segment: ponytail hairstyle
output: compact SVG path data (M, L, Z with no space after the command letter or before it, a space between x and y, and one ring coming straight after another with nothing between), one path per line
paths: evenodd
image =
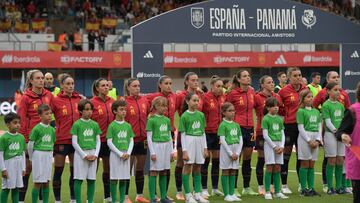
M96 80L95 80L92 85L92 92L93 96L99 96L99 93L97 89L98 88L101 81L108 81L104 78L100 78Z
M229 89L233 90L231 89L235 89L241 86L240 85L240 84L238 80L240 79L243 72L248 71L244 69L241 69L233 76L232 81L232 87Z
M186 75L184 77L184 89L187 90L188 89L188 85L185 83L189 80L190 76L197 75L195 72L190 72L186 73Z
M302 71L297 67L289 67L287 70L287 77L290 78L292 73L292 72L297 71Z
M152 101L150 111L151 112L156 110L156 106L163 105L167 106L168 104L168 102L166 98L162 96L159 96L155 97Z
M213 85L218 81L222 81L222 79L217 75L213 75L210 80L210 84Z
M268 108L269 108L273 107L278 106L278 102L276 98L272 97L270 97L266 99L265 104L264 113L263 111L264 115L268 114Z
M58 81L60 85L63 85L65 80L69 78L74 78L69 74L67 73L63 73L58 76Z
M166 75L164 75L162 76L158 79L158 85L157 83L158 87L158 92L161 92L160 84L162 84L166 79L170 79L172 78Z
M272 78L272 77L268 75L266 75L262 76L259 80L260 86L260 90L258 91L262 91L263 89L261 85L264 84L265 80L268 78Z
M32 88L32 84L31 84L30 80L32 80L35 73L39 72L43 73L39 70L37 69L33 69L29 71L28 71L26 75L26 83L25 87L28 88Z
M300 108L304 108L305 107L304 100L308 94L312 94L312 92L308 89L304 89L304 90L300 92L299 97L300 97L299 106Z
M326 90L326 100L329 99L329 95L328 91L332 90L337 84L338 86L338 84L334 82L329 82L331 83L327 83L326 88L327 92Z
M195 93L193 92L188 92L184 99L184 101L182 107L182 112L186 112L184 111L188 110L188 106L187 101L188 103L191 99L194 94L195 96Z
M221 107L221 113L224 114L230 107L235 106L233 104L229 102L225 102Z
M136 78L129 78L129 79L125 81L124 86L124 96L130 96L130 92L128 91L128 87L130 86L132 82L137 81L139 80Z

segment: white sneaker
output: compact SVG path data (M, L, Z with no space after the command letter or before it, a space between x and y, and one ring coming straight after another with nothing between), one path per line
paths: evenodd
M189 194L186 194L186 198L185 202L188 203L197 203L197 202L194 198L191 193L187 193Z
M328 189L328 185L327 184L323 184L323 192L326 193L327 193Z
M298 188L298 192L301 192L302 191L301 186L301 184L299 182Z
M228 195L224 198L224 201L230 202L234 202L234 200L232 196Z
M345 190L346 194L353 194L352 188L348 187L346 187Z
M55 203L61 203L61 201L55 201Z
M288 187L287 185L283 185L281 189L281 192L284 194L292 194L292 192Z
M76 200L72 199L71 198L70 203L76 203Z
M202 189L201 196L206 199L208 199L209 198L210 194L209 194L207 189Z
M194 198L198 203L208 203L210 202L206 199L202 197L200 193L195 193Z
M242 201L241 199L234 194L235 195L231 195L231 198L235 201L237 202Z
M212 195L219 196L224 196L224 194L218 189L212 189Z
M104 199L104 203L111 203L112 202L112 198L110 197Z
M275 196L273 197L283 199L288 199L289 197L280 192L273 195Z
M267 200L272 200L272 196L271 193L267 192L266 194L265 192L264 198Z

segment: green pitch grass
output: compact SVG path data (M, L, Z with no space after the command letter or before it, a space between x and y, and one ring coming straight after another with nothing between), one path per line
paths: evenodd
M340 195L330 196L322 192L321 163L323 159L323 151L320 149L319 157L319 161L317 161L315 168L316 175L315 176L315 190L321 194L321 197L300 197L297 191L298 185L298 181L295 169L295 158L294 153L291 159L289 168L291 169L288 178L288 184L290 189L295 193L289 196L290 198L286 200L280 200L276 199L271 201L267 201L261 196L242 196L242 202L250 203L273 202L309 203L352 203L352 195ZM70 195L68 181L70 175L68 165L65 168L62 178L62 203L69 203ZM101 163L97 175L95 198L95 203L102 203L103 201L102 169ZM257 184L255 170L257 155L255 152L252 158L252 168L253 166L251 181L251 187L257 192ZM172 166L170 185L168 196L175 197L176 191L174 176L174 162ZM136 195L135 182L134 177L131 177L130 194L131 201L135 202L134 200ZM31 203L31 198L32 180L29 180L30 186L28 190L25 203ZM223 197L211 197L209 200L214 203L223 203ZM148 187L147 178L145 178L144 190L144 194L148 199ZM0 116L0 130L6 130L6 127L3 121L3 116ZM86 184L84 181L82 191L84 203L86 200ZM241 169L238 183L240 193L242 189L242 180ZM50 202L54 202L54 196L51 188L50 197ZM211 188L211 187L210 177L208 183L209 193ZM219 187L221 190L221 183L219 180Z

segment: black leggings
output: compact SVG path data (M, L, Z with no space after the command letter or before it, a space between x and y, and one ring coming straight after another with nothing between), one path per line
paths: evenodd
M353 194L353 203L359 203L360 201L360 180L352 180Z

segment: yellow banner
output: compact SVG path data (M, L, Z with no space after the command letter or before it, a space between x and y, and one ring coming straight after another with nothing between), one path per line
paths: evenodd
M102 26L106 28L111 28L116 27L117 23L117 19L111 18L103 18L102 21Z
M61 51L62 49L62 45L60 43L54 42L48 42L48 51Z
M99 30L100 26L100 23L95 23L87 22L86 25L86 29L87 31L91 30L95 30L95 31Z
M16 21L15 28L17 32L29 32L29 24L27 23L23 23L19 21Z
M32 22L32 30L36 31L43 30L45 29L46 25L46 21L41 19L37 20L34 19Z

